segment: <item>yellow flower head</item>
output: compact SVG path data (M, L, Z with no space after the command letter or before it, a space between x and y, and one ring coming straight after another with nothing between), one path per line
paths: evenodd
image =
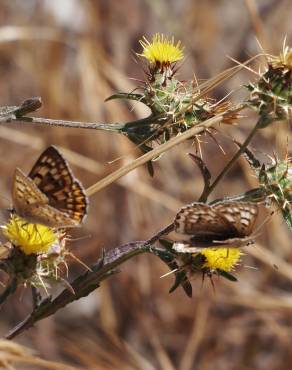
M217 269L228 272L232 271L235 266L239 263L240 257L243 253L241 252L239 248L206 248L200 252L206 259L203 265L203 268L207 268L213 270Z
M174 37L170 40L162 34L158 33L153 36L151 44L144 36L142 41L140 39L140 43L143 48L142 56L146 58L149 62L154 64L158 63L163 64L167 64L175 62L181 60L183 57L183 49L179 40L175 46L174 41Z
M57 241L58 237L56 233L50 228L43 225L37 224L30 224L25 220L16 215L12 215L9 221L6 225L2 226L3 233L10 242L21 249L21 251L27 255L34 254L40 254L47 253L53 244Z

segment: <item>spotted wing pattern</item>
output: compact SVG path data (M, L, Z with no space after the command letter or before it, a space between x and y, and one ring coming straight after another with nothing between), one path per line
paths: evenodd
M254 203L248 202L229 202L231 203L225 202L227 203L219 203L214 205L213 208L222 217L229 222L230 225L236 229L236 237L244 237L248 236L252 233L258 214L258 205Z
M213 205L208 205L200 203L193 203L182 208L178 213L174 221L176 234L187 236L187 244L194 245L200 247L232 245L239 246L246 245L253 230L258 213L258 205L248 202L221 202ZM176 243L180 245L179 249L183 243Z
M40 223L50 227L62 228L78 226L84 219L87 213L88 201L84 190L80 182L75 178L66 161L55 147L49 146L41 155L27 177L20 169L16 169L14 177L12 194L15 211L22 217L33 223Z

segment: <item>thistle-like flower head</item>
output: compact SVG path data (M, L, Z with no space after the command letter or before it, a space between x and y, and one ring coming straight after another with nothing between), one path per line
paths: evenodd
M176 62L182 59L184 55L183 54L183 48L179 40L175 45L174 38L170 39L162 34L157 33L153 37L150 43L144 36L142 41L140 39L140 43L144 51L140 55L147 59L151 64L155 64L160 66L164 65L168 65L172 63Z
M3 233L8 240L12 244L16 246L26 255L47 253L51 247L57 240L57 233L52 229L46 226L38 224L33 224L29 223L25 220L14 214L10 218L10 219L6 225L2 226Z
M268 56L268 62L266 70L262 73L257 81L248 85L247 87L250 93L249 105L257 110L260 116L259 127L263 128L273 122L287 120L291 117L292 95L292 49L284 45L282 54L281 52L279 56Z
M239 263L240 259L243 254L239 248L206 248L199 253L205 257L205 261L202 267L214 271L218 270L222 271L229 272L233 271Z

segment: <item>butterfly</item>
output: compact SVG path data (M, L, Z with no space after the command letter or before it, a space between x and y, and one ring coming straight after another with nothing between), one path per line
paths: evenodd
M27 176L17 167L15 171L13 181L12 192L13 208L17 215L24 218L30 223L39 224L58 229L79 226L87 215L88 201L85 191L82 185L74 176L67 162L58 150L54 146L50 146L39 157L28 176Z
M187 238L186 241L174 243L173 247L177 252L196 253L201 248L214 247L212 248L223 247L227 248L234 247L240 247L248 244L251 240L251 236L258 214L258 205L250 202L219 202L215 204L209 205L203 203L195 202L182 208L175 217L174 224L176 233Z

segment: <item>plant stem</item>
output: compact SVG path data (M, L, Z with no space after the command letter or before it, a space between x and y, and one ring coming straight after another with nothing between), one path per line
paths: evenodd
M71 121L67 120L59 120L46 118L34 117L23 117L11 119L5 122L10 122L25 124L37 124L49 126L65 127L76 128L88 129L99 130L104 130L117 132L121 131L125 124L114 123L112 124L106 124L90 122Z
M203 194L202 195L199 200L201 202L206 202L209 196L213 191L221 180L229 171L238 159L244 152L246 148L249 144L253 138L258 128L259 124L258 122L253 128L248 136L240 148L228 163L223 169L214 181L210 186L207 191Z
M165 143L138 158L122 167L91 186L86 190L87 195L90 196L99 191L106 186L122 177L136 168L146 163L156 157L157 157L168 150L181 143L187 139L192 137L202 132L207 128L212 126L223 120L224 114L220 114L211 118L179 135L171 139Z
M11 339L31 327L37 322L52 315L57 311L70 303L88 295L94 290L98 288L101 282L116 272L116 268L129 259L145 252L151 252L152 245L163 236L167 234L173 230L174 225L170 224L145 241L139 241L126 244L112 249L107 252L92 266L90 271L87 271L78 277L70 283L73 290L65 289L56 297L52 300L48 299L43 300L32 312L26 319L21 322L16 326L6 335L6 339Z

